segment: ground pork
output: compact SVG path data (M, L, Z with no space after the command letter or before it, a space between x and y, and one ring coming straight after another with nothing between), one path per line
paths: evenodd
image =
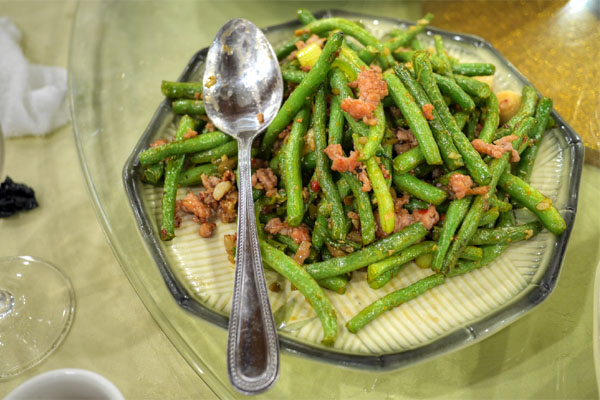
M234 185L235 181L235 174L230 170L226 170L222 177L202 175L201 178L204 189L196 194L189 192L183 200L177 201L175 209L176 213L175 220L177 227L181 222L181 213L192 214L194 222L200 224L199 235L203 237L210 237L217 226L213 223L215 215L224 223L229 223L234 222L237 216L237 212L238 192Z
M302 224L297 227L290 227L287 222L283 222L278 218L273 218L267 222L264 228L266 232L267 232L273 235L278 234L289 236L293 239L295 243L299 244L305 241L311 241L310 231L307 225Z
M198 132L194 130L190 129L188 129L188 130L183 136L184 139L187 139L192 138L198 135Z
M418 143L414 135L410 129L398 128L397 127L396 134L397 143L394 144L394 149L397 154L401 154L417 146Z
M259 189L265 189L267 197L274 197L277 193L277 188L278 178L274 173L271 168L259 168L252 176L252 187Z
M216 228L216 224L211 222L205 222L200 225L199 231L199 235L204 238L208 238L212 236L213 233Z
M393 233L399 232L406 227L416 222L422 222L425 227L429 230L438 222L440 218L435 206L431 205L426 209L414 209L412 213L411 213L400 205L404 201L405 197L403 196L399 202L395 205L394 228ZM377 209L374 214L376 225L376 235L379 239L388 236L381 227L379 219L379 212Z
M298 248L293 258L295 262L299 264L299 265L303 265L304 262L307 257L309 257L310 253L310 249L311 243L310 241L303 241Z
M157 147L168 143L168 140L164 139L158 139L149 145L150 148Z
M362 186L361 190L364 192L368 192L372 190L372 186L367 174L366 170L362 164L361 163L358 167L353 170L353 173L355 173L358 179L362 184Z
M472 188L474 184L471 177L467 175L465 175L458 173L454 173L456 174L451 175L449 181L449 186L448 188L454 196L455 198L460 199L464 198L465 196L482 194L486 194L489 190L489 186L485 186Z
M358 75L356 81L351 82L348 86L359 89L359 99L346 98L341 101L341 108L352 116L356 120L362 119L364 123L371 126L377 123L376 117L374 119L373 113L382 99L389 94L387 84L383 79L381 69L376 66L369 68L362 67L361 71Z
M433 105L428 103L428 104L423 105L422 110L423 116L429 121L434 119L434 117L433 113L434 107Z
M492 144L486 143L479 139L475 139L471 142L473 146L479 153L488 155L494 158L500 158L505 152L510 151L511 153L511 162L518 162L520 159L517 149L516 151L512 146L512 141L518 138L516 135L508 135L497 140Z
M426 229L429 230L439 221L439 215L434 205L429 205L428 209L414 209L412 215L415 221L422 222Z
M349 157L345 157L341 144L329 144L324 150L325 154L332 160L332 164L331 169L335 171L341 172L354 171L361 164L358 160L359 152L351 151Z

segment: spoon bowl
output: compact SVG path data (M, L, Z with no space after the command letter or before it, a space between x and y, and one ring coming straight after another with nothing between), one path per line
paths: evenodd
M207 115L218 129L236 138L238 142L238 187L239 191L236 260L232 306L228 329L227 362L230 382L240 392L246 394L256 394L268 389L277 379L279 371L279 345L268 296L257 234L251 186L251 148L253 139L269 125L279 110L283 95L283 83L277 58L268 40L255 25L245 19L232 19L221 28L208 51L203 82L203 99Z

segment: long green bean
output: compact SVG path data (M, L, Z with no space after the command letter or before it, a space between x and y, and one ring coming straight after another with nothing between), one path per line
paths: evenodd
M202 134L192 138L188 139L174 141L166 144L150 148L140 154L139 159L142 166L150 165L163 160L169 157L176 156L184 154L193 153L213 148L231 140L231 137L219 131L215 131Z
M170 158L166 163L164 182L164 191L162 201L162 219L160 231L161 239L166 241L171 240L175 237L174 229L175 227L174 217L175 211L175 203L178 185L177 185L180 172L183 166L185 155L178 155ZM182 140L184 136L189 130L193 130L196 124L193 118L185 114L180 120L175 136L175 143Z
M336 240L341 240L345 238L346 234L346 217L337 187L331 175L330 165L330 161L324 151L327 146L326 117L326 106L325 87L323 84L318 90L315 97L312 121L312 127L314 136L316 163L316 175L324 197L331 206L331 230L332 238Z
M356 270L378 261L382 260L407 247L415 243L420 240L426 235L427 231L421 222L417 222L405 228L401 231L393 234L357 251L345 256L335 258L328 260L306 265L306 270L316 279L320 279L338 275Z
M288 280L297 288L310 303L315 311L321 322L323 329L323 336L322 343L326 345L333 345L337 336L337 319L335 311L325 294L314 279L300 266L284 253L274 247L263 240L259 240L261 254L265 263Z
M498 182L498 186L507 193L515 200L527 208L536 215L547 229L554 234L559 235L563 233L566 228L566 223L556 208L552 205L552 200L544 195L536 189L520 178L513 175L506 171L500 178Z
M302 221L304 214L304 204L302 192L303 188L302 182L301 165L301 154L304 136L307 130L310 119L310 110L308 106L304 106L296 115L284 151L285 151L282 162L283 179L287 195L287 216L286 221L291 226L298 226Z

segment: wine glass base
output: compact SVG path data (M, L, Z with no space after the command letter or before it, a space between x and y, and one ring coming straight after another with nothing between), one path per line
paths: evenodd
M75 304L74 291L68 278L54 266L46 262L27 256L0 258L0 380L14 376L40 363L56 349L67 335L73 320Z

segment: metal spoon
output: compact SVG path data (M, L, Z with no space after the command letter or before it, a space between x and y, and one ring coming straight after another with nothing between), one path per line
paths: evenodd
M227 361L230 381L237 390L246 394L256 394L269 388L277 380L279 369L279 345L267 292L257 235L251 187L251 146L253 139L269 125L279 109L283 94L283 84L277 57L263 33L252 23L243 19L232 19L221 28L209 49L205 65L203 98L207 115L216 127L238 140L239 198L238 212L236 265L232 306L229 323Z

